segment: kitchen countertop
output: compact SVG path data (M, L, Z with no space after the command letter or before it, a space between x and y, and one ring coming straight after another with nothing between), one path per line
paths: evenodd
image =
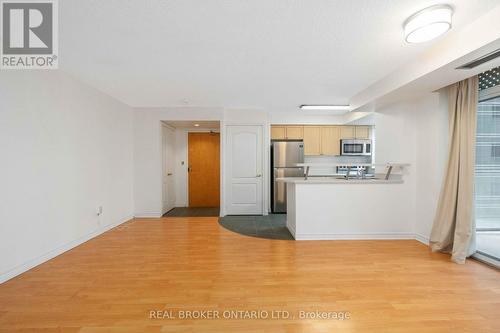
M330 177L309 177L307 180L303 177L288 177L278 178L275 180L287 183L302 184L402 184L403 180L399 178L386 180L382 177L361 179L358 179L354 177L347 180L336 176Z

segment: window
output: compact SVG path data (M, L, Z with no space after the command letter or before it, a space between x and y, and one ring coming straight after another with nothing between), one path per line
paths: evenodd
M475 210L477 237L477 249L479 256L483 256L493 263L498 265L500 261L500 67L480 74L480 98L477 113L476 161L475 182Z

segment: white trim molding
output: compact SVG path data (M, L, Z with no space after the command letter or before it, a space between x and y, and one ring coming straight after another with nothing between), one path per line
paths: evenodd
M411 233L375 233L343 234L339 234L296 234L295 237L296 240L415 240L415 235Z
M414 239L422 243L423 244L428 246L430 241L429 237L425 236L421 234L415 234L415 235Z
M164 215L159 211L155 211L153 212L138 212L134 214L134 218L160 218Z

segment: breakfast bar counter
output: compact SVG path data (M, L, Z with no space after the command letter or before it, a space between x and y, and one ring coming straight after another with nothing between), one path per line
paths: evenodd
M407 214L414 202L408 195L408 189L401 174L393 174L386 180L386 174L378 174L371 178L326 177L304 177L282 178L277 180L287 183L287 227L296 240L324 240L347 239L409 239L413 238L411 218ZM398 163L397 167L402 170L404 165ZM388 165L394 167L397 165Z

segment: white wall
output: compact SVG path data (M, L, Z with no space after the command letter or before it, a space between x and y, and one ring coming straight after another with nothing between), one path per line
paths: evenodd
M447 98L447 96L444 91L439 94L430 94L422 98L417 101L415 107L417 135L417 166L416 199L416 219L415 232L419 240L426 243L428 242L443 180L448 154L448 144L449 140Z
M418 98L378 109L374 116L376 128L376 162L406 162L412 164L405 176L405 195L394 205L405 205L408 213L408 222L412 227L417 239L425 243L428 242L438 200L448 152L448 122L447 97L445 93L430 93Z
M27 270L132 217L133 213L133 113L132 109L94 89L89 87L58 71L2 71L0 78L0 144L2 155L0 170L0 283ZM103 206L103 213L99 218L95 212L98 206Z
M412 165L404 171L404 184L400 185L401 189L399 189L401 195L397 197L398 200L392 203L394 207L398 207L398 211L402 210L407 212L407 219L400 221L406 233L414 233L416 199L415 195L416 187L416 171L418 167L416 164L416 134L415 121L414 102L405 102L386 107L382 109L378 109L375 115L376 137L376 163L396 162L405 163L409 163ZM379 200L383 202L386 198L378 196L370 199L375 201ZM382 226L385 221L378 221ZM378 173L384 170L377 170Z

